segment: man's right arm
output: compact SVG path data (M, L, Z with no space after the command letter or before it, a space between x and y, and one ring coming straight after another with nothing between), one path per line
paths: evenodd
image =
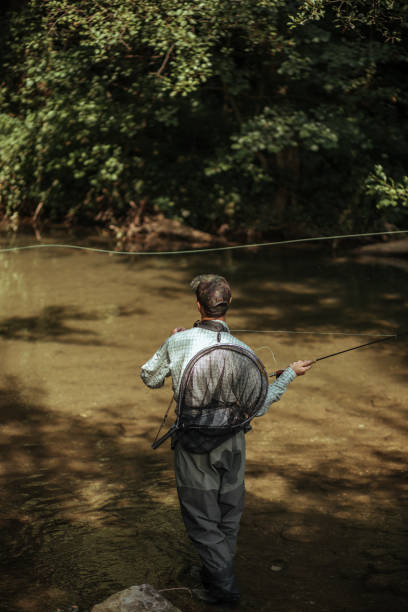
M287 386L298 376L304 375L312 366L315 362L311 360L301 360L292 363L283 371L275 381L275 382L269 385L265 401L263 405L257 413L256 417L263 416L267 411L271 404L280 400L281 397L286 390Z
M168 341L166 341L151 358L151 359L144 364L141 368L140 376L146 385L151 388L158 388L162 386L166 377L170 376L171 372L170 367L170 360L168 352Z

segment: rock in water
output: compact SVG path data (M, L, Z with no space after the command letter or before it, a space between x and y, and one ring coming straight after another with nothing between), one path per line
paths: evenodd
M149 584L142 584L133 586L125 590L116 593L100 604L93 606L91 612L144 612L148 611L157 612L180 612L180 610L174 606Z

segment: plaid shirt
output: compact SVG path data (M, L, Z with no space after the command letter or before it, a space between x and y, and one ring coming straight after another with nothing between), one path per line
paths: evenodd
M166 377L171 376L174 396L177 402L179 387L184 369L189 362L197 353L203 349L217 344L217 332L198 327L193 328L177 333L169 337L150 359L141 367L141 378L148 387L157 388L162 386ZM297 376L291 367L287 367L276 381L269 385L268 390L264 404L255 416L261 416L265 414L271 404L279 400L285 391L288 384ZM230 334L229 329L224 321L219 321L225 328L225 332L221 332L221 343L238 345L253 352L247 345Z

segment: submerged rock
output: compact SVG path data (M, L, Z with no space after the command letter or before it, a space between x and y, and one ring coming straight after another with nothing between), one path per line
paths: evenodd
M158 591L148 584L142 584L133 586L125 590L116 593L100 604L93 606L91 612L144 612L148 611L161 612L179 612L181 611L163 597Z

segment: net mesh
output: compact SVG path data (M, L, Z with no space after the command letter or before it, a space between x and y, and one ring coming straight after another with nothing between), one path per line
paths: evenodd
M238 345L218 344L201 351L192 359L185 369L180 385L178 405L178 427L181 432L180 438L183 446L193 452L207 452L245 426L256 414L264 402L268 386L268 380L262 362L250 351Z

